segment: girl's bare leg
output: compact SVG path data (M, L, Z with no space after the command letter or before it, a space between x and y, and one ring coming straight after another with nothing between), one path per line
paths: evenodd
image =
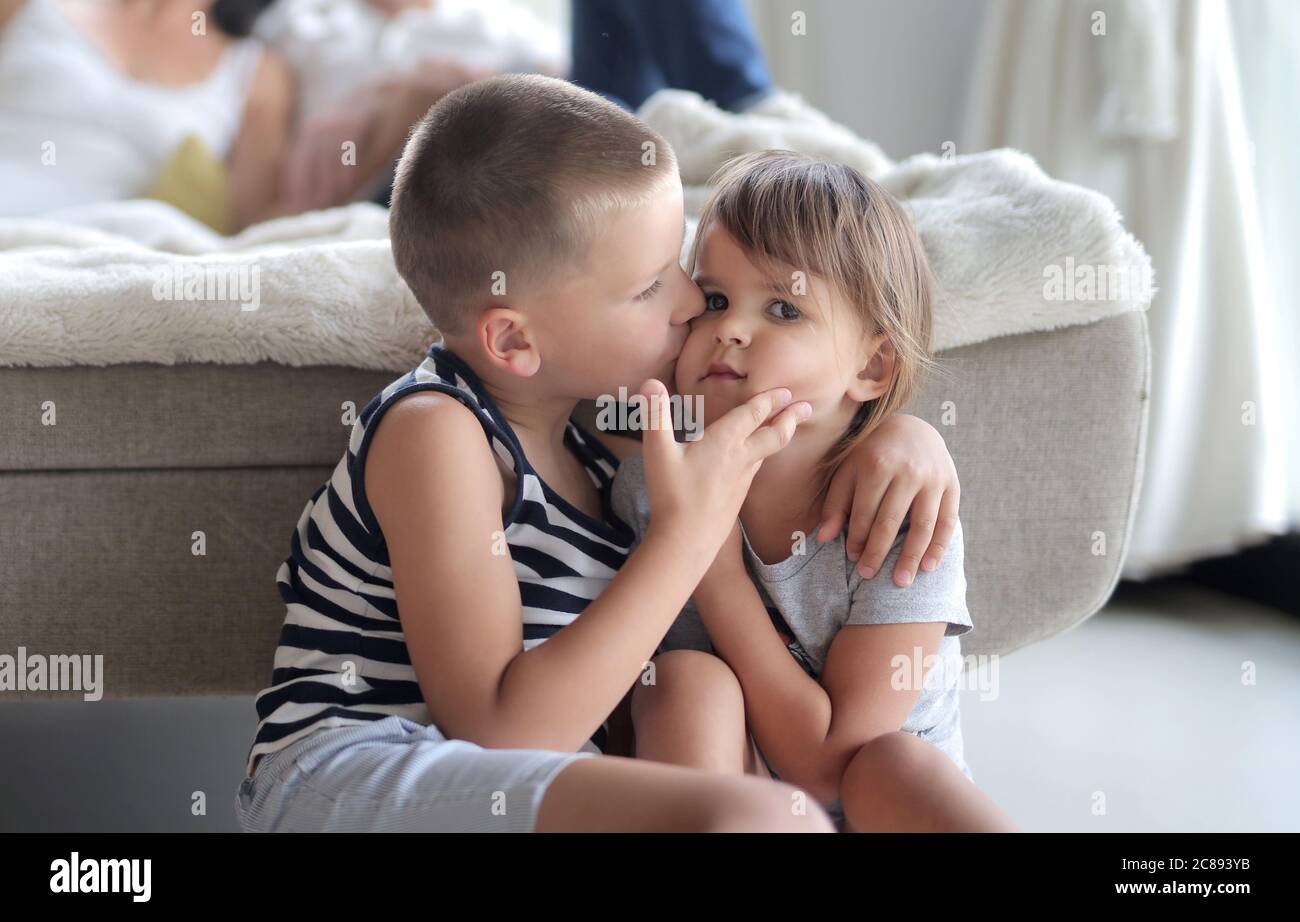
M570 765L549 785L537 817L536 831L718 831L835 832L834 825L823 809L791 785L744 774L753 767L739 682L726 664L712 655L694 651L672 651L657 658L654 685L637 685L630 701L637 759L610 757L580 760Z
M738 679L724 661L710 654L692 650L674 650L655 658L654 685L637 684L632 697L631 712L635 735L635 756L640 759L739 775L752 766L752 753L746 728L743 694Z
M835 832L834 825L823 809L803 797L794 787L769 779L721 774L642 760L609 756L576 760L563 770L547 787L535 827L538 832Z
M863 745L848 765L841 783L841 800L848 832L1020 832L1010 817L960 771L945 753L910 733L900 731L883 735Z
M745 720L743 696L738 679L721 658L700 651L678 650L656 657L655 684L635 686L631 706L637 759L708 770L734 776L747 774L767 778L766 770L759 774ZM902 731L881 736L864 745L850 762L841 785L841 803L846 817L845 831L1019 831L1009 817L956 767L946 754L913 735ZM798 789L782 784L788 794ZM810 809L825 814L815 803Z

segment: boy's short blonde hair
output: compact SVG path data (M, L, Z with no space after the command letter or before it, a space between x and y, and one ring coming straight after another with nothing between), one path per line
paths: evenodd
M549 281L558 272L578 270L598 231L602 215L646 202L666 181L677 181L676 158L668 142L638 118L599 96L562 80L536 75L500 75L457 89L438 101L414 128L396 170L389 225L395 262L400 273L435 326L443 333L461 333L483 307Z
M847 431L820 463L820 487L824 491L836 467L880 422L909 402L924 372L937 367L930 354L934 284L927 257L906 211L888 192L853 168L788 151L762 151L729 160L710 180L715 189L702 213L688 264L693 273L703 233L716 221L776 283L791 286L790 272L801 271L823 278L855 311L867 336L885 333L896 354L892 380L883 395L862 405Z

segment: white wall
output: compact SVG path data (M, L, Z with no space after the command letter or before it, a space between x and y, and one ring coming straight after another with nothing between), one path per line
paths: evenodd
M777 84L796 92L834 118L882 146L895 160L925 150L940 154L943 142L960 140L966 85L971 71L980 24L989 0L747 0ZM806 34L792 34L792 15L803 12Z
M776 83L799 94L832 117L882 146L895 160L923 150L941 153L943 141L959 142L967 81L971 72L979 27L990 0L746 0ZM570 15L569 0L517 0L567 34ZM807 30L801 35L792 34L792 15L802 11Z

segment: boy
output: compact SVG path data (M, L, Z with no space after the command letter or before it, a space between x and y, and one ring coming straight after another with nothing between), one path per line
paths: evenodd
M396 266L442 335L422 364L387 387L360 413L343 459L305 508L277 582L288 609L271 684L257 699L260 722L237 803L242 827L263 830L832 830L824 811L792 811L794 787L752 777L724 777L675 766L602 755L615 712L728 535L758 464L790 440L802 407L784 388L761 393L711 426L697 442L677 443L668 428L647 428L642 449L655 518L633 555L631 528L610 512L610 487L619 456L569 419L579 399L638 389L669 417L665 387L691 319L703 311L703 297L679 265L685 223L675 158L667 143L629 113L561 80L504 75L445 96L415 128L398 169L390 225ZM902 506L894 531L917 488L900 479L861 490ZM893 431L891 448L935 460L934 442ZM913 519L935 518L945 481L926 487ZM941 554L942 522L933 543L916 546L914 558ZM877 447L853 459L865 470L887 454ZM622 455L638 443L609 437ZM823 524L838 534L842 512ZM855 488L850 470L838 495Z

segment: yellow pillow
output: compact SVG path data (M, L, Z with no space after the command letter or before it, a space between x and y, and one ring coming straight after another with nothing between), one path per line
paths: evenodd
M145 197L159 200L172 205L222 234L230 234L233 229L231 201L232 195L231 180L227 166L211 152L198 135L191 135L186 137L167 159L152 185L143 193Z

